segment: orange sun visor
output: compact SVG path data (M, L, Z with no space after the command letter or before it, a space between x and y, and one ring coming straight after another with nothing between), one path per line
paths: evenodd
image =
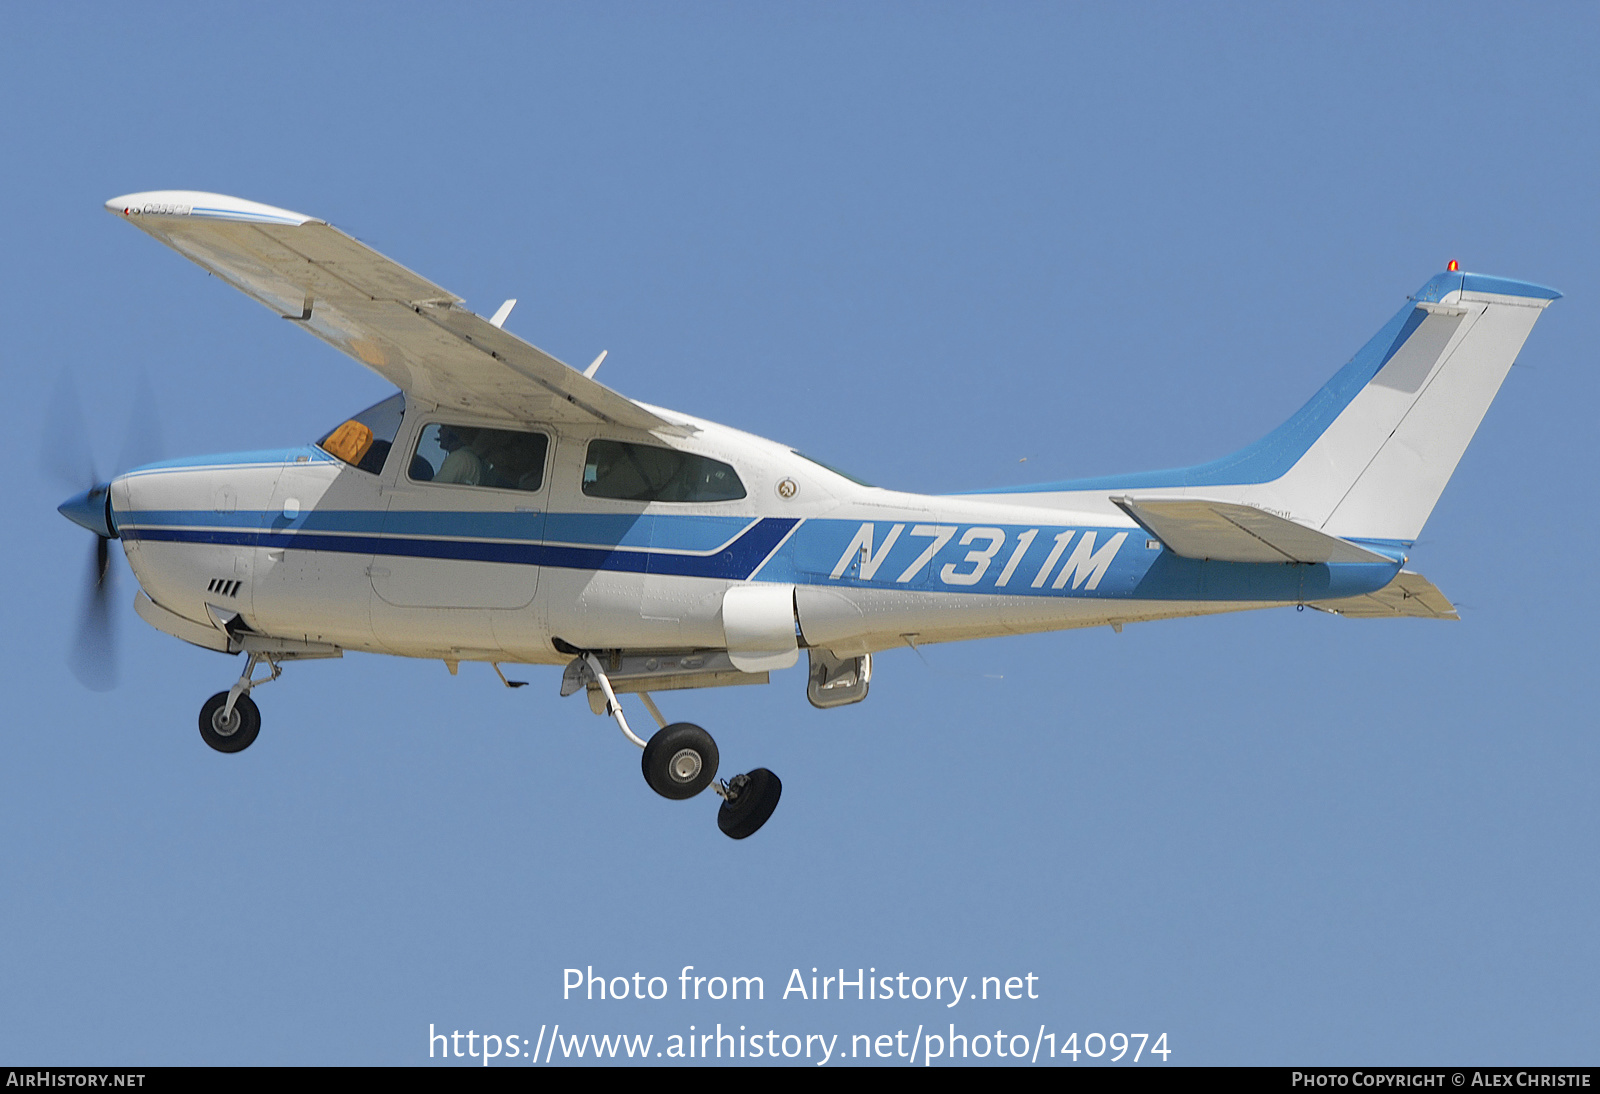
M352 419L347 421L332 432L322 444L323 449L342 461L358 466L373 444L374 436L372 429L358 421Z

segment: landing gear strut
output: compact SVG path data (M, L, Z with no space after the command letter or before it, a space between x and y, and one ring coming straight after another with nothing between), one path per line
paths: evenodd
M757 832L772 815L781 795L781 781L769 770L761 767L723 782L714 782L720 758L716 742L703 728L689 723L667 724L648 692L638 692L659 728L646 743L630 728L604 666L596 653L582 653L569 667L562 694L590 683L603 694L606 712L612 716L627 739L643 750L641 765L645 781L658 795L680 801L697 795L710 785L723 800L718 816L718 828L733 839L743 839Z

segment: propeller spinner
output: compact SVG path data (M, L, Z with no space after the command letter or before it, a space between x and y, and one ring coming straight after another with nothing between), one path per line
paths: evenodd
M89 583L80 613L75 641L67 660L79 682L94 690L110 690L118 680L112 604L114 573L111 567L111 540L118 538L111 502L111 483L101 481L88 452L88 436L76 391L69 376L64 373L49 412L49 442L41 448L44 471L67 486L87 479L94 484L57 506L62 515L97 536L90 562ZM139 383L133 400L131 419L120 465L126 467L152 459L160 446L153 395L147 383Z

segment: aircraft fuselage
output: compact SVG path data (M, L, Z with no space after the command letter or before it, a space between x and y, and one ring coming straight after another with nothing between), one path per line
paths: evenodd
M800 643L851 655L897 646L1210 613L1360 595L1388 585L1401 564L1244 564L1179 558L1099 494L1084 494L1080 506L1032 506L975 495L918 495L862 486L774 443L701 421L687 441L616 430L520 425L548 436L546 469L535 491L417 480L407 459L429 426L506 426L413 405L401 423L388 458L376 474L337 459L317 446L173 462L138 469L114 480L111 508L130 563L150 600L184 619L214 627L234 615L258 635L429 659L564 663L572 648L684 650L726 647L723 599L729 586L753 581L792 585ZM719 501L631 501L590 496L584 489L586 453L597 438L671 447L733 466L745 496Z

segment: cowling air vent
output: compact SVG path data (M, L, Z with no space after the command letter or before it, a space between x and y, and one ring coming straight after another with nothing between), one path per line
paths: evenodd
M212 593L228 597L235 597L243 582L238 579L212 579L208 584L207 589L208 593Z

